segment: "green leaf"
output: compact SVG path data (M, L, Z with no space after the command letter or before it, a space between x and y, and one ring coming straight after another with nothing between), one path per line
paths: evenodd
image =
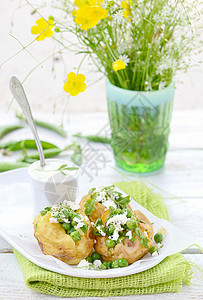
M95 203L95 199L93 198L91 198L87 200L84 206L85 206L86 210L85 208L85 214L87 215L91 215L92 213L95 209L94 205Z

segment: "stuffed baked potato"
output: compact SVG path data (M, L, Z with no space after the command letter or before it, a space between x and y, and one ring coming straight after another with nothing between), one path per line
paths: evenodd
M53 256L71 265L79 264L78 267L84 267L96 269L105 269L119 267L123 267L136 261L146 254L148 251L152 252L153 238L154 233L152 225L145 215L141 212L137 210L133 211L129 205L130 197L122 194L115 190L115 186L101 187L91 189L88 194L82 198L80 205L76 205L70 202L65 201L54 206L46 208L34 218L34 234L38 241L41 250L45 253Z
M109 262L123 258L127 260L128 264L132 264L143 256L149 251L153 244L153 235L154 233L152 225L144 214L137 210L132 213L128 210L118 210L120 209L113 210L109 209L97 221L93 227L93 231L96 236L96 242L94 246L95 250L101 255L103 260Z
M94 238L90 221L81 209L77 209L81 207L75 205L75 209L71 209L71 207L64 202L63 204L61 203L57 206L47 208L35 217L34 222L34 235L38 241L40 247L42 251L46 254L51 255L71 265L78 264L81 260L85 258L91 253L94 243Z
M127 207L131 210L132 210L129 204L127 204L131 201L129 196L124 196L119 192L115 190L115 185L110 185L112 186L104 187L92 188L88 193L88 195L85 195L82 199L80 203L81 208L89 218L91 222L95 223L99 217L101 217L103 213L111 207L116 208L114 209Z

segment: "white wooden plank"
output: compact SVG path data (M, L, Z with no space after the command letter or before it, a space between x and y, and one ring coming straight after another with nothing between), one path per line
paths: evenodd
M182 110L180 111L174 111L171 124L170 145L170 149L177 149L190 148L194 149L203 148L203 141L202 137L203 131L203 110ZM81 132L84 134L105 134L105 129L109 128L108 121L108 116L107 112L105 113L94 113L76 114L66 115L62 118L62 114L52 114L48 115L44 114L38 114L37 116L42 119L51 121L60 125L62 120L64 120L64 125L70 137L73 133ZM4 140L23 138L31 136L29 129L18 130L18 135L16 136L15 132L8 135ZM8 124L17 122L18 120L14 118L13 113L7 114L0 114L0 125ZM53 134L47 130L40 129L40 135L41 139L53 140ZM64 142L64 139L59 137L55 134L54 139L60 144Z
M127 173L120 169L117 170L130 178L135 179L141 179L154 185L158 187L164 191L177 197L186 198L199 198L203 199L203 151L189 150L179 150L177 151L168 151L166 159L164 168L158 173L148 176L139 174ZM114 159L110 152L106 150L102 151L106 158L106 160L109 160L108 165L111 165L115 167Z
M61 299L61 298L40 294L29 289L25 287L21 271L13 254L0 254L0 300L17 300L15 299L23 300L31 299L33 300L44 299L57 300ZM192 281L193 284L190 286L184 286L179 293L158 294L152 295L135 296L115 297L100 297L82 298L84 300L94 299L101 300L113 300L117 299L121 300L134 299L150 300L157 299L202 299L203 292L202 287L203 273L194 268L194 275ZM186 259L192 261L196 263L201 267L203 267L203 255L192 255L188 254L184 255ZM81 300L81 298L74 298L74 299Z

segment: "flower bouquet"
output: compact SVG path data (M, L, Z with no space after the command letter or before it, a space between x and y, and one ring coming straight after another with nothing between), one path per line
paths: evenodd
M103 73L107 79L106 84L109 115L112 134L111 144L113 149L116 162L119 166L129 171L141 173L148 173L158 170L163 166L168 146L168 139L174 92L174 76L179 69L186 70L194 62L193 57L199 50L200 45L199 38L199 27L201 13L196 0L189 1L181 0L127 0L123 1L113 0L79 0L71 1L53 0L50 5L62 14L57 18L57 14L46 19L40 13L40 9L34 9L41 17L31 29L32 34L37 35L36 40L40 41L52 36L65 49L73 48L76 53L85 53L80 65L79 65L77 73L70 72L64 85L64 90L74 97L86 89L85 76L79 73L80 66L86 57L90 57L99 72ZM71 33L77 38L77 43L72 43L64 38L67 32Z

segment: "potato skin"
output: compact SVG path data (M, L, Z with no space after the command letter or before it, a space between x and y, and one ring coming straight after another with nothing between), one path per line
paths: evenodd
M144 248L140 243L140 239L137 235L135 242L133 242L127 238L125 238L113 248L108 248L105 243L108 237L107 236L101 237L103 236L96 236L96 243L94 247L97 252L102 255L102 259L105 261L111 262L117 259L124 258L128 261L129 264L131 264L138 260L143 256L149 251L153 244L152 238L154 233L152 225L145 215L143 214L139 211L135 211L134 214L140 219L146 222L148 224L141 223L140 229L147 232L147 236L143 231L142 233L144 237L148 237L149 241L148 243L149 249Z
M44 254L51 255L61 260L70 265L74 265L79 263L83 259L87 257L91 253L94 243L94 236L92 231L92 227L90 221L84 221L88 224L88 229L84 235L85 236L81 236L81 240L75 243L72 238L66 232L62 227L60 223L52 223L48 220L51 216L51 213L49 211L43 218L39 213L34 220L34 235L38 241L40 247ZM84 212L80 211L76 211L79 212L84 216L85 216Z

